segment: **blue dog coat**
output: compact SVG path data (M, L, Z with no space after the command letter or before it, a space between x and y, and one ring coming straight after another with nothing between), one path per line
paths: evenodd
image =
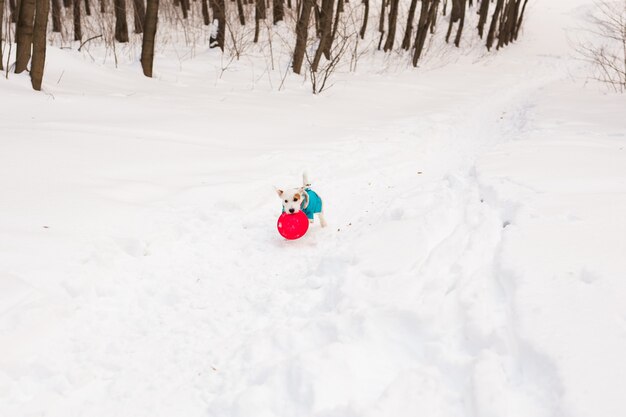
M309 219L314 219L314 214L322 212L322 201L318 194L309 188L304 190L308 198L306 198L308 204L301 210L306 214Z

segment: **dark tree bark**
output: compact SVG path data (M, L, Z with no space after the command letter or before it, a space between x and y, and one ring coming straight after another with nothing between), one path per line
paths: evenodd
M418 25L416 32L416 36L414 48L413 62L413 66L416 67L423 50L426 38L433 21L436 17L439 1L440 0L422 0L422 3Z
M143 33L145 22L146 15L146 11L144 3L144 0L133 0L134 20L134 32L138 34Z
M325 57L329 60L331 59L331 51L332 45L336 37L336 34L338 30L338 26L340 21L340 16L344 9L344 0L337 0L337 6L335 12L335 16L333 24L333 28L331 36L329 42L328 41L324 50Z
M210 42L212 47L218 46L222 51L224 50L225 38L226 23L225 14L225 4L224 0L211 0L210 4L213 10L214 20L218 20L218 28L217 33L215 38L211 37Z
M73 0L63 0L63 4L64 8L69 9L73 4Z
M52 0L52 31L55 32L60 33L61 31L61 5L60 0Z
M466 0L459 0L460 5L459 16L459 24L457 30L457 32L454 43L456 47L459 47L465 20Z
M322 0L322 4L320 12L320 22L321 30L320 41L311 66L313 72L317 71L322 54L327 52L327 46L331 41L331 34L334 0Z
M35 8L35 0L22 0L18 12L18 21L16 31L16 44L17 42L16 56L15 73L21 73L26 69L31 57L31 50L33 34L33 23Z
M360 35L361 39L364 39L364 36L366 31L369 14L369 0L362 0L362 1L364 5L364 13L363 22L360 31Z
M388 27L389 31L387 37L384 48L384 51L387 52L393 49L393 47L395 40L395 35L397 23L398 8L399 0L391 0L391 5L389 13L388 22L389 23Z
M461 0L452 0L452 6L448 29L445 39L446 42L449 42L449 40L452 30L454 23L456 23L460 18L461 13L460 8L460 4Z
M378 30L380 34L380 36L377 48L379 51L381 48L382 42L384 37L385 29L384 31L385 12L386 8L387 0L381 0L381 10L379 19L379 23Z
M44 72L46 49L46 42L47 27L50 4L49 0L36 0L33 40L33 49L30 76L31 74L31 83L34 90L40 91Z
M477 27L479 35L481 39L483 38L484 28L484 26L487 20L489 8L490 0L481 0L480 6L478 14L479 14L479 19Z
M284 19L284 0L272 0L272 8L273 20L273 24L277 24L279 21L283 21Z
M504 0L497 0L496 7L494 11L490 25L489 31L487 36L486 45L487 49L490 50L493 44L495 37L496 30L501 12L504 4Z
M236 0L237 9L238 13L239 21L242 26L245 25L245 17L244 13L243 4L242 0Z
M179 3L183 16L184 19L188 19L188 13L190 9L190 5L189 0L180 0Z
M17 16L18 12L17 9L17 5L16 0L9 0L10 15L10 19L11 23L17 23Z
M313 0L302 0L302 8L296 27L296 43L294 51L293 66L293 70L296 74L300 74L304 57L308 35L308 27L313 6Z
M84 0L85 6L85 12L86 16L91 16L91 10L89 0Z
M401 47L406 50L410 49L413 22L415 14L417 4L417 0L412 0L411 2L407 19L407 23L404 36Z
M156 32L157 30L158 16L159 0L147 0L147 6L144 25L144 29L142 46L141 61L142 69L145 76L152 77L153 72L154 49Z
M256 0L255 5L255 28L254 43L257 43L259 38L260 25L260 21L266 19L266 5L265 0Z
M201 4L203 20L203 24L207 27L210 23L210 17L208 7L208 1L206 0L202 0Z
M104 14L105 12L106 14L106 7L105 0L99 0L100 8L100 13Z
M81 0L73 0L73 16L74 38L75 41L82 41L81 12L80 4L81 6Z
M115 39L119 42L124 43L129 41L128 27L126 13L126 4L125 0L114 0L114 7L116 20L115 27Z
M2 43L2 39L3 35L2 28L4 24L4 16L5 2L4 0L0 0L0 71L4 70L3 61Z
M519 32L519 30L522 24L524 14L528 0L524 0L524 3L519 16L516 26L513 38L515 40L517 40Z

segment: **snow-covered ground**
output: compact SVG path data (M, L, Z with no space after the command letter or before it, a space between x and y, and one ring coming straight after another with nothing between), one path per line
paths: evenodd
M429 71L350 75L322 96L311 96L306 88L276 92L249 89L208 76L202 56L156 80L144 79L136 67L114 70L89 63L76 54L50 48L44 94L32 93L25 75L0 81L0 416L93 417L129 416L349 417L353 416L622 417L626 356L626 96L604 95L598 85L584 85L565 30L577 26L593 2L585 0L531 0L521 42L490 57L461 56L456 63ZM285 242L274 229L281 208L272 186L298 186L304 168L325 201L329 228L314 227L299 241Z

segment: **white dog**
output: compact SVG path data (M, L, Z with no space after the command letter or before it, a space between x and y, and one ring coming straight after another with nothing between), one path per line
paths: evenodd
M324 217L323 210L323 204L321 199L318 194L311 189L311 185L308 180L306 172L303 175L303 187L291 189L288 190L276 189L277 194L282 201L283 211L292 214L302 210L307 216L310 223L313 223L315 214L317 214L319 218L321 227L326 227L327 224Z

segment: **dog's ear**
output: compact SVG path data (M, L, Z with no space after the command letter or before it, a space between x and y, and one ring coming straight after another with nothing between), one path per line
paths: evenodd
M284 192L283 190L276 188L275 189L279 197L283 197L282 196Z

